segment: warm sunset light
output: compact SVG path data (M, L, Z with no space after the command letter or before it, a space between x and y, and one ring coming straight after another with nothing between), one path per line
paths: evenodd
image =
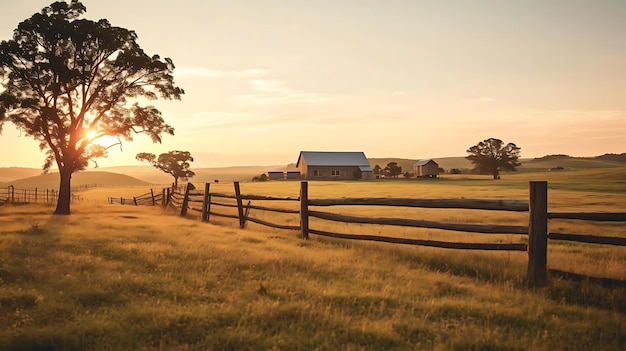
M626 350L626 24L626 0L231 0L227 1L71 0L0 0L0 331L0 350Z
M91 141L96 141L94 140L98 134L98 132L97 131L92 129L93 130L89 130L86 135L86 138Z
M186 91L181 101L151 101L175 129L175 136L165 135L161 144L154 144L144 135L134 135L132 144L125 141L123 151L111 149L108 158L100 160L100 166L139 165L133 156L140 152L160 153L175 149L188 150L194 155L196 166L267 165L294 163L300 150L363 151L370 157L395 157L417 159L465 155L466 149L478 141L493 137L517 143L524 158L555 154L587 156L626 152L626 78L624 45L626 2L609 0L568 2L521 1L343 1L277 2L270 6L264 1L154 3L150 1L84 1L89 19L106 18L112 25L133 29L143 50L172 58L176 67L173 74L176 84ZM0 166L41 166L37 144L7 122L0 137L0 149L17 147L21 155L0 153ZM52 2L48 0L27 0L4 3L0 16L0 39L9 39L18 23ZM113 141L103 138L96 142L106 145ZM150 9L150 17L135 16Z

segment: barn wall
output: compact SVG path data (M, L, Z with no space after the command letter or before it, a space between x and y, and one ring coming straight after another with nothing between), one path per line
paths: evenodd
M358 178L359 179L361 178L362 174L358 166L308 166L306 173L306 178L310 180L330 180L341 179L346 180ZM338 176L331 176L332 171L339 171L340 175ZM321 172L321 176L314 176L316 170ZM372 173L370 172L364 172L367 173Z

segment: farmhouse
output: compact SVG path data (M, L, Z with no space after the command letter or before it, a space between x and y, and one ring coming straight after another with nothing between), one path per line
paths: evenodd
M419 177L437 177L439 174L439 166L434 160L430 159L424 159L419 161L413 165L413 172L414 176Z
M373 171L368 160L363 152L323 152L301 151L296 165L303 179L317 180L340 179L372 179Z

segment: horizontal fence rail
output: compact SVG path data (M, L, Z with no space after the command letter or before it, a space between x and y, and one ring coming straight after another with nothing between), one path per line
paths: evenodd
M590 221L626 221L626 213L549 213L548 216L551 219L568 219Z
M308 182L302 181L299 197L282 197L242 194L238 182L234 182L234 194L210 193L210 183L206 183L204 192L188 189L163 189L160 201L163 206L170 205L180 210L180 216L186 216L188 210L200 213L203 221L208 223L210 216L237 219L241 228L245 228L247 222L278 229L300 231L302 239L309 239L309 234L347 240L354 240L466 250L526 251L528 255L527 281L530 287L545 285L547 280L547 272L567 279L578 280L586 279L604 284L621 285L626 283L606 278L588 277L547 268L548 241L568 241L581 243L626 246L626 238L601 236L576 233L556 233L548 231L548 222L552 219L609 222L626 221L626 213L615 212L607 213L572 213L548 212L547 191L547 182L533 180L529 184L529 200L451 199L375 198L308 199ZM311 209L312 207L355 206L410 207L419 208L527 212L529 216L529 226L490 224L448 223L406 218L368 217L333 213ZM310 227L309 218L349 224L358 224L435 229L471 233L498 235L525 235L529 243L467 243L384 236L380 235L337 233ZM298 216L299 225L275 223L252 215L252 210ZM269 206L265 202L281 203L285 206ZM140 202L146 196L138 196L134 202ZM232 213L214 211L216 207ZM299 207L288 206L298 201ZM253 200L264 204L252 204Z
M510 200L494 200L472 199L422 199L400 198L343 198L341 199L325 199L317 200L309 199L308 204L314 206L358 205L371 206L387 206L410 207L433 208L463 209L492 210L528 212L528 202L524 201Z
M477 225L467 224L445 223L422 220L416 220L400 218L377 218L342 215L325 212L315 211L309 211L309 216L322 219L346 223L373 224L399 226L419 228L424 228L439 229L466 232L490 234L522 234L526 235L528 232L528 227L522 226L490 225Z
M164 197L162 193L157 193L155 194L153 189L149 192L132 198L116 197L108 197L108 203L111 204L134 205L138 206L141 205L153 205L162 204Z
M322 236L344 239L372 241L401 244L425 246L452 249L477 250L490 250L513 251L527 251L527 245L523 243L515 244L509 244L471 243L461 243L426 240L402 238L356 234L341 234L313 229L309 229L310 233Z
M18 189L11 185L6 188L0 189L0 204L33 203L57 203L59 192L54 189L42 189L38 188L30 189ZM83 200L82 196L72 193L70 195L70 201L74 202Z

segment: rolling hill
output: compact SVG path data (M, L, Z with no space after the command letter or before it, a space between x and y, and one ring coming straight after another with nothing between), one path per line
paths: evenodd
M104 187L123 186L142 186L150 184L140 180L129 176L115 173L98 171L92 171L90 172L78 172L72 176L72 187L87 186L100 186ZM12 185L16 188L31 189L35 188L42 189L58 189L59 185L59 175L55 172L11 181L0 183L0 187L7 187Z
M11 167L7 168L3 167L0 167L0 183L5 182L9 182L14 180L26 178L31 177L42 174L43 171L40 169L31 168Z
M169 184L173 181L172 177L150 166L120 166L113 167L89 169L83 172L75 173L72 179L72 186L91 185L95 184L103 186L128 186L154 184ZM522 166L518 168L518 173L537 172L546 172L550 170L575 170L626 167L625 154L607 154L596 157L574 157L566 155L550 155L539 158L521 159ZM248 181L254 177L272 170L282 170L295 168L294 164L287 165L222 167L216 168L191 168L197 175L192 178L192 182L199 183L211 182L215 180L224 181ZM29 168L0 168L0 187L11 185L18 187L58 188L58 174L54 173L42 175L41 169ZM465 170L472 168L471 163L463 157L433 158L445 171L454 168ZM404 172L411 171L413 165L418 159L392 158L369 158L371 167L378 165L384 168L389 162L397 162Z

